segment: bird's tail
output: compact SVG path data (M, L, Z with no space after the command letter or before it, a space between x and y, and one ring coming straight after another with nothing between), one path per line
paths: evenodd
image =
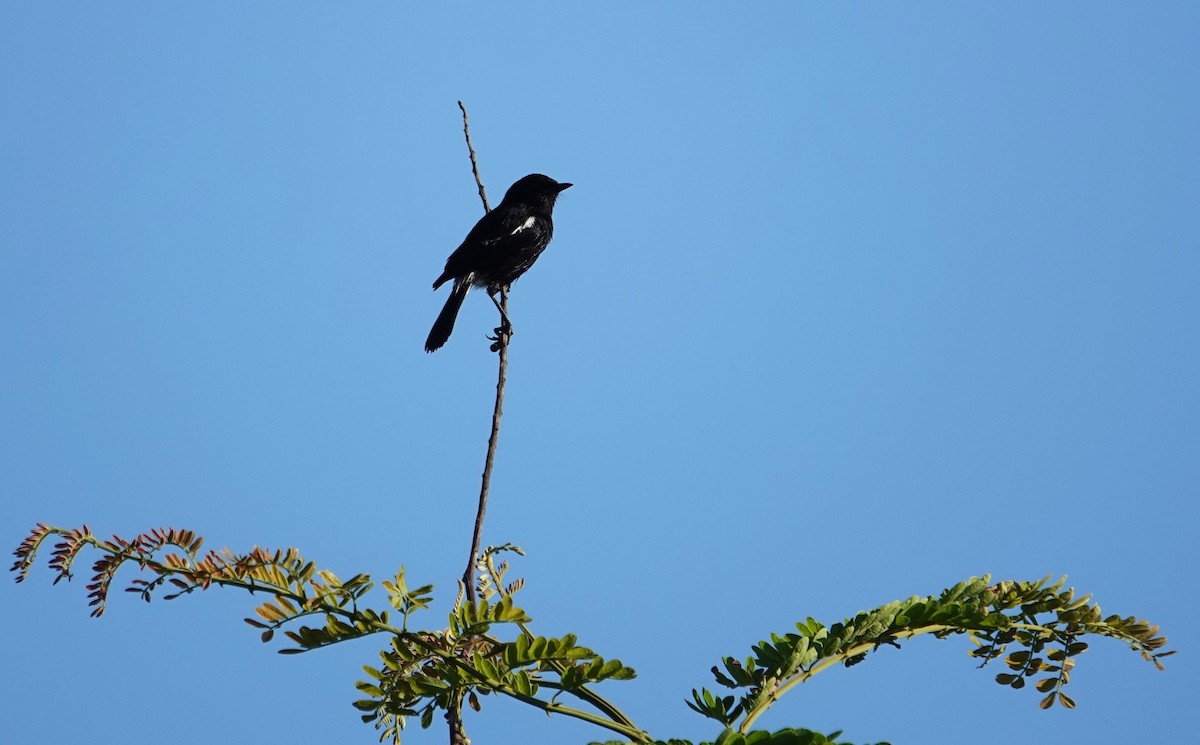
M442 347L449 338L453 330L458 313L472 285L470 276L456 279L450 294L442 310L435 321L425 343L425 352L433 352Z

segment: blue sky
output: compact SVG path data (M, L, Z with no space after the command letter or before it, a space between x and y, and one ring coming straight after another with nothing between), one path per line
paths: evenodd
M513 340L506 414L484 542L523 545L524 602L541 634L565 633L638 669L640 678L608 692L654 735L699 739L716 733L681 702L715 662L809 615L826 621L984 573L1021 580L1062 573L1110 612L1151 618L1180 650L1195 650L1200 407L1200 7L1193 3L955 3L561 4L193 4L132 2L114 4L6 3L0 13L0 537L14 548L37 520L129 536L162 524L196 529L213 547L294 546L332 572L387 577L400 565L439 588L439 626L467 551L496 371L484 338L495 313L482 294L469 298L448 347L426 356L421 344L445 297L428 287L480 213L454 101L465 100L491 199L529 171L576 183L556 208L556 242L512 293ZM0 730L10 742L58 742L65 727L101 743L171 727L173 743L375 741L352 708L355 683L383 640L282 658L240 622L254 602L230 590L149 607L122 593L101 620L88 619L83 582L51 588L44 565L22 587L0 582L5 675L0 676ZM1115 643L1094 643L1071 683L1078 710L1039 712L1036 693L1003 690L967 659L965 641L924 642L821 677L783 701L760 725L842 729L853 742L1105 742L1188 738L1200 675L1182 654L1161 674ZM467 723L476 742L603 740L604 733L493 700ZM439 730L410 732L408 743L444 742Z

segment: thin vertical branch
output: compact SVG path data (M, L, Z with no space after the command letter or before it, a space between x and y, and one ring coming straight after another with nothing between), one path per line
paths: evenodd
M469 560L464 576L466 596L469 602L475 602L474 571L480 547L491 477L497 448L506 378L508 341L507 329L499 328L494 346L499 354L497 383L491 429L483 473ZM507 291L502 289L500 305L502 312L502 318L507 316Z
M468 562L463 577L463 582L466 601L472 603L476 601L474 570L479 550L493 465L498 438L507 363L507 330L497 332L497 341L499 356L499 375L491 429ZM450 745L469 745L462 719L462 708L464 693L461 689L453 698L447 708L446 719L448 724ZM472 171L485 214L491 211L479 171L476 155L470 136L468 114L465 106L460 99L457 104L462 113L464 136L468 150ZM502 320L507 317L507 292L501 291Z
M490 207L486 195L484 186L479 173L476 156L470 137L467 111L462 101L460 99L457 103L462 113L464 134L469 154L473 174L478 188L478 192L484 207L485 213L490 212Z
M469 557L463 578L465 596L468 602L476 602L476 596L474 576L475 566L480 547L482 533L501 420L504 391L506 383L507 353L509 334L504 320L507 316L507 288L502 288L500 294L501 322L493 348L499 354L497 386L491 428L482 479L477 511ZM475 151L470 137L468 115L464 103L457 101L462 114L464 135L474 176L485 212L491 211L480 175Z
M461 690L449 704L445 717L449 728L449 741L450 745L470 745L470 741L467 737L462 721L461 714L463 698Z
M500 287L498 307L501 321L490 349L498 353L498 375L492 421L468 563L462 578L466 602L474 603L477 599L475 574L499 434L503 403L511 328L508 322L508 287ZM649 736L639 730L620 710L585 686L571 692L576 696L590 703L610 718L621 730L597 718L596 723L622 733L640 741L649 741ZM469 745L462 719L462 712L465 690L460 688L447 705L446 718L449 729L450 745ZM491 211L479 171L476 154L470 135L468 111L460 99L457 104L462 114L464 137L468 150L472 171L485 214ZM530 632L522 626L522 633L531 637Z

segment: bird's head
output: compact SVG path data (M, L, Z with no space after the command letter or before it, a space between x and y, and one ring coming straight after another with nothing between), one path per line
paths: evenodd
M562 183L541 174L530 174L516 181L507 191L503 201L510 204L515 203L533 204L544 203L549 207L553 206L558 195L564 190L572 186L572 183Z

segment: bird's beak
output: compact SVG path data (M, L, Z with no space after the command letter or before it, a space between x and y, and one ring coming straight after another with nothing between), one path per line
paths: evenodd
M574 185L571 183L557 183L556 188L557 192L560 192Z

